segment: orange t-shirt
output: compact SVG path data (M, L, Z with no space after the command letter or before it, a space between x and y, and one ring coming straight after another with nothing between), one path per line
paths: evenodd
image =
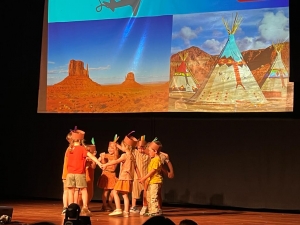
M74 146L72 150L68 150L67 153L67 169L68 173L75 174L85 174L86 172L86 164L87 150L85 147L81 146Z

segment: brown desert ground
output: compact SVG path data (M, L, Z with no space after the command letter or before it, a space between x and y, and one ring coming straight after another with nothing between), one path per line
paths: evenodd
M168 82L163 83L143 84L138 86L110 85L98 85L100 87L76 89L61 89L56 87L56 85L50 86L47 87L47 112L70 113L74 112L79 113L111 113L134 112L168 112L168 100L169 96L168 89Z

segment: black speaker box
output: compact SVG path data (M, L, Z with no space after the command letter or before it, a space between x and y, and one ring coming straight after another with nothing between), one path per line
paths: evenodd
M63 225L91 225L91 222L90 217L86 216L79 216L79 219L66 219L65 218L64 223Z
M12 218L13 212L13 208L8 206L0 206L0 218L2 215L6 215Z

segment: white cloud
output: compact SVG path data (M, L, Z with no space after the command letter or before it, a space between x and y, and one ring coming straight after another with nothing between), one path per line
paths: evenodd
M193 30L191 27L185 26L181 28L179 32L171 34L173 39L177 38L181 38L184 41L185 45L189 47L190 45L190 40L197 38L199 33L203 30L201 29L203 28L199 27Z
M48 64L54 64L56 63L52 61L48 61Z
M58 69L54 69L52 70L48 70L47 73L50 74L67 74L68 72L68 70L62 69L56 70Z
M202 44L201 48L208 53L212 55L216 55L220 54L220 53L222 50L227 40L225 40L221 42L215 39L209 39L211 40L207 40Z
M98 70L103 71L104 70L108 70L112 67L109 65L108 65L104 67L95 67L97 68L93 67L89 67L89 70L94 70L94 71Z
M268 41L274 42L287 40L289 37L289 18L286 17L282 11L278 11L275 15L273 12L269 12L265 13L263 18L260 24L258 29L262 37L263 38Z
M236 41L237 44L241 52L247 50L251 49L254 50L267 48L267 47L271 45L266 41L261 39L262 38L254 37L245 37L242 39L240 39Z

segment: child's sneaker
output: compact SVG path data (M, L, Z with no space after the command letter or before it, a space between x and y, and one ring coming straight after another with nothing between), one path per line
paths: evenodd
M147 212L142 215L145 216L150 217L151 215L151 214Z
M140 211L140 215L144 215L147 211L148 207L147 209L147 206L143 206L141 210Z
M61 215L65 215L67 210L67 207L64 207L62 211Z
M129 217L129 212L127 212L123 211L123 217Z
M136 207L138 206L133 206L135 207L131 207L130 210L131 213L139 213L140 212L138 208Z
M114 211L109 214L109 216L113 216L122 215L122 209L115 209Z

